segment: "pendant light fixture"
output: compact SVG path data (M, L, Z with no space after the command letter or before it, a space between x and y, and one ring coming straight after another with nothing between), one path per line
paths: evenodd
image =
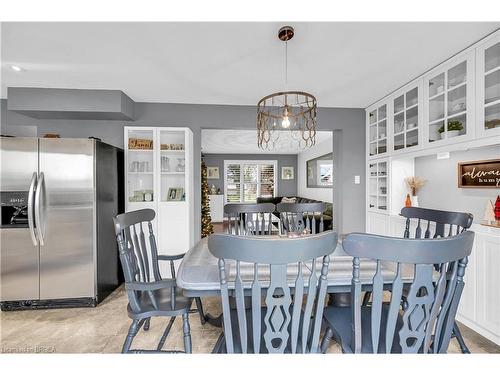
M279 92L268 95L261 99L257 104L258 110L257 118L258 144L259 148L266 150L274 150L278 144L278 140L286 134L288 139L295 144L300 150L315 145L316 128L317 106L316 98L312 95L303 91L288 91L287 85L288 65L288 42L294 37L294 29L290 26L283 26L278 33L278 38L285 43L285 80L284 91Z

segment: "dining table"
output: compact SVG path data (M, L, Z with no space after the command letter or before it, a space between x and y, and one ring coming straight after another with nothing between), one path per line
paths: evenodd
M218 259L211 254L208 247L208 237L205 237L192 247L185 255L179 267L177 275L177 286L183 290L183 294L188 297L201 297L220 296L220 288ZM331 297L330 302L341 304L350 303L350 298L353 264L353 258L343 251L341 242L339 242L330 257L327 281L327 291ZM360 279L363 291L370 291L373 283L373 277L376 271L377 264L375 260L367 259L360 259ZM385 289L390 289L396 274L394 264L381 262L381 270ZM250 285L253 278L253 263L241 263L240 267L241 277L244 284ZM413 279L413 267L402 267L401 275L403 283L411 283ZM206 313L204 318L208 323L220 327L222 326L222 317ZM297 274L297 267L290 264L287 268L290 288L294 285ZM229 280L234 279L235 271L235 262L227 259L225 265ZM222 334L213 351L218 352L222 344ZM266 275L259 274L259 279L265 284ZM304 289L307 290L308 277L305 277ZM228 282L228 289L234 288L234 283ZM316 267L319 276L320 267Z

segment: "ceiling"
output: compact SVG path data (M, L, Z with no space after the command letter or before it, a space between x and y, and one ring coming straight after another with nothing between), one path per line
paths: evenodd
M301 152L296 142L291 142L290 131L280 131L280 136L273 150L262 150L257 145L257 134L255 130L230 130L208 129L202 129L201 136L201 149L203 153L212 154L297 154ZM332 132L328 131L316 131L316 145L324 141L332 139Z
M92 23L2 23L2 75L1 96L6 99L6 87L12 86L102 89L120 89L137 102L156 102L255 105L260 98L272 92L282 90L284 83L284 45L277 38L277 30L285 23L122 23L118 22ZM353 23L291 23L297 33L289 45L288 88L308 91L316 96L320 107L350 107L363 108L500 27L500 23ZM12 64L20 66L24 71L16 72L10 68Z

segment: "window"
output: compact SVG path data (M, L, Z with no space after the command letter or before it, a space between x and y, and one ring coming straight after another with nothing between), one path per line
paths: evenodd
M277 190L276 185L277 161L273 160L263 161L226 161L224 162L225 198L225 203L256 203L258 197L274 197Z

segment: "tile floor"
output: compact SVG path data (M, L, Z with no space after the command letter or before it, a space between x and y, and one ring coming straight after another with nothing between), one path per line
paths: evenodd
M102 304L95 308L60 309L7 312L0 312L0 352L6 353L13 352L95 353L119 353L130 323L126 313L127 298L122 286L106 299ZM198 314L190 314L190 321L194 353L210 353L222 329L207 324L201 326ZM152 320L151 329L146 332L141 330L134 340L132 348L154 349L160 338L167 323L167 318L157 318ZM500 348L464 326L462 331L472 353L500 353ZM183 350L183 340L180 317L175 323L165 345L165 349L172 349ZM215 315L220 312L219 300L215 298L202 299L205 310ZM329 349L329 353L341 353L340 347L335 342ZM460 351L454 339L448 352L456 353Z

